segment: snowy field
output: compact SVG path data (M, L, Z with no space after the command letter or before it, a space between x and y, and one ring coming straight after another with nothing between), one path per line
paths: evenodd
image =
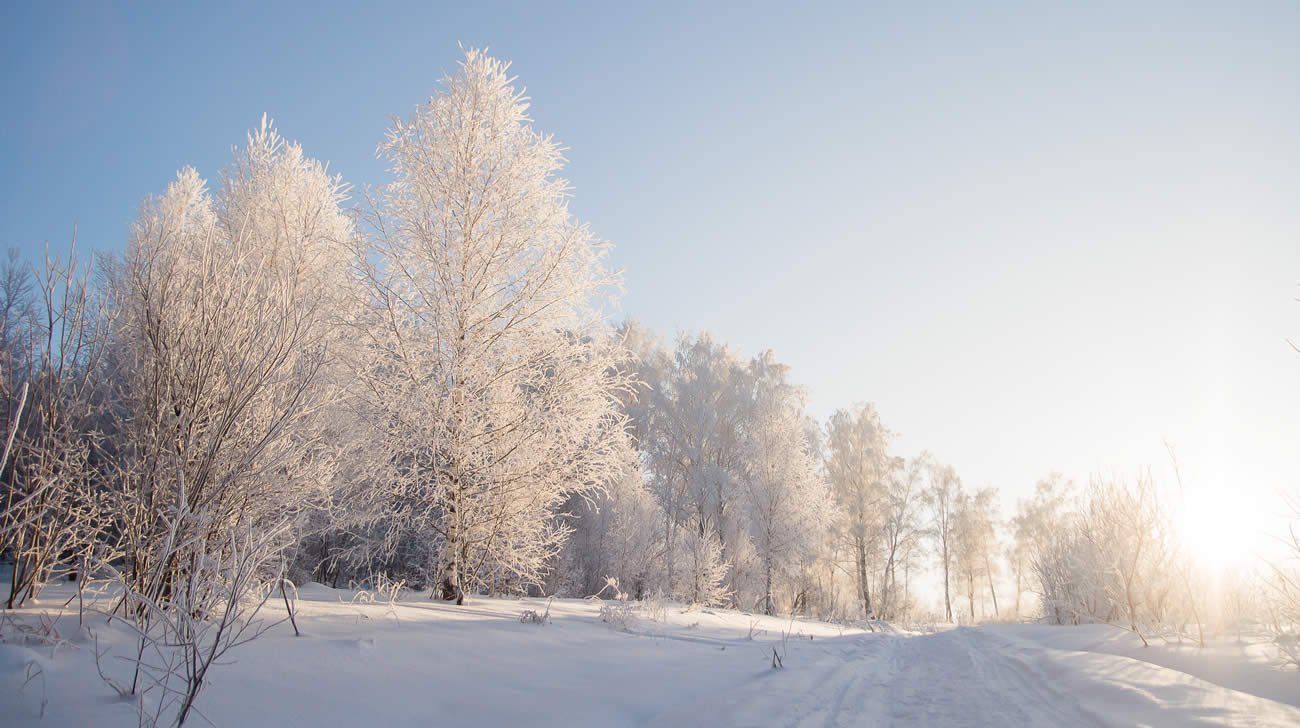
M821 622L662 605L620 625L602 621L601 602L562 599L551 604L549 625L520 623L523 610L545 611L546 600L477 599L459 608L412 595L393 604L364 602L366 596L313 585L302 590L298 616L300 639L286 622L233 653L234 663L218 667L198 703L203 714L216 726L435 725L621 726L1144 725L1300 726L1300 673L1274 668L1271 647L1230 635L1207 650L1159 645L1143 650L1131 635L1108 626L1062 627L1003 625L915 634L888 628L872 633ZM57 633L69 643L53 652L48 646L0 644L0 713L6 726L135 726L135 707L119 699L97 674L91 635L78 628L75 602L56 619ZM130 633L93 614L86 619L99 641L107 677L129 681ZM70 592L51 587L35 605L10 615L29 624L58 615ZM32 661L42 672L22 687ZM783 657L783 669L771 668L773 649ZM283 616L283 606L272 602L272 617Z

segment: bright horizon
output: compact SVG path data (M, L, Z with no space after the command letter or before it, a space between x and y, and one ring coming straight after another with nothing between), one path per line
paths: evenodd
M858 401L873 401L906 457L926 449L955 466L967 487L998 486L1004 518L1052 470L1084 484L1092 472L1130 478L1147 465L1165 488L1175 482L1164 442L1175 446L1188 491L1201 500L1235 499L1246 527L1273 511L1277 491L1300 483L1300 356L1286 342L1300 340L1300 176L1298 7L1283 4L1217 11L1155 6L1093 10L860 9L846 2L812 13L775 6L746 11L670 9L652 18L624 8L420 8L385 14L338 9L300 18L282 9L130 11L10 8L5 26L0 242L35 258L47 239L52 252L65 252L75 222L80 248L120 251L140 199L160 193L181 166L193 164L210 183L263 113L359 191L387 179L373 153L389 121L430 96L460 57L458 42L506 58L533 100L534 125L566 145L574 214L615 246L613 262L627 273L621 314L639 319L671 344L675 332L708 330L746 357L771 348L809 393L809 412L820 421Z

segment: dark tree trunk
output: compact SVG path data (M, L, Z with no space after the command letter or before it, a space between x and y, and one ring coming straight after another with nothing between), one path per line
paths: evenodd
M870 619L872 614L866 563L866 546L864 540L860 537L856 539L856 558L861 597L863 601L864 605L865 616Z

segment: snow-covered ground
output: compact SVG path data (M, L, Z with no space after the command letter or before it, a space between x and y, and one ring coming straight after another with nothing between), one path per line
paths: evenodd
M477 599L459 608L413 596L394 604L362 604L352 594L314 585L302 590L299 619L304 636L295 639L287 622L233 653L235 663L217 667L198 704L216 726L433 725L626 726L1137 725L1300 725L1300 674L1274 668L1267 646L1226 642L1201 652L1158 645L1143 651L1131 635L1111 627L991 626L918 634L889 629L872 633L814 621L668 606L645 611L623 631L601 620L601 602L559 599L550 606L551 622L541 626L518 621L523 609L546 610L545 600ZM59 633L72 642L51 657L49 647L0 645L0 715L5 726L128 726L137 723L133 706L118 699L96 673L93 643L78 628L75 607L58 617ZM90 617L110 678L128 675L129 632ZM58 614L67 595L54 590L15 617L28 620ZM31 660L44 670L21 690ZM771 669L773 648L783 656L784 669Z

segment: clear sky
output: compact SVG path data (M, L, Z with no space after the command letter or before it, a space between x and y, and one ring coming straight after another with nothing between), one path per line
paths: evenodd
M627 270L623 311L662 332L709 329L748 355L771 347L809 390L811 411L819 418L856 401L875 401L906 455L925 448L955 465L967 484L1001 486L1006 510L1051 469L1084 481L1091 472L1130 474L1147 463L1168 479L1163 439L1175 443L1190 487L1253 501L1300 482L1300 357L1286 343L1300 334L1300 7L1299 3L1089 3L1087 10L965 3L825 4L521 3L301 4L168 3L127 9L69 3L8 3L0 14L0 245L64 250L76 221L81 245L120 250L141 197L161 192L180 166L193 163L210 180L263 113L358 188L385 181L374 151L392 114L406 115L459 59L458 41L508 59L533 98L537 126L568 145L575 213L617 246L615 261Z

